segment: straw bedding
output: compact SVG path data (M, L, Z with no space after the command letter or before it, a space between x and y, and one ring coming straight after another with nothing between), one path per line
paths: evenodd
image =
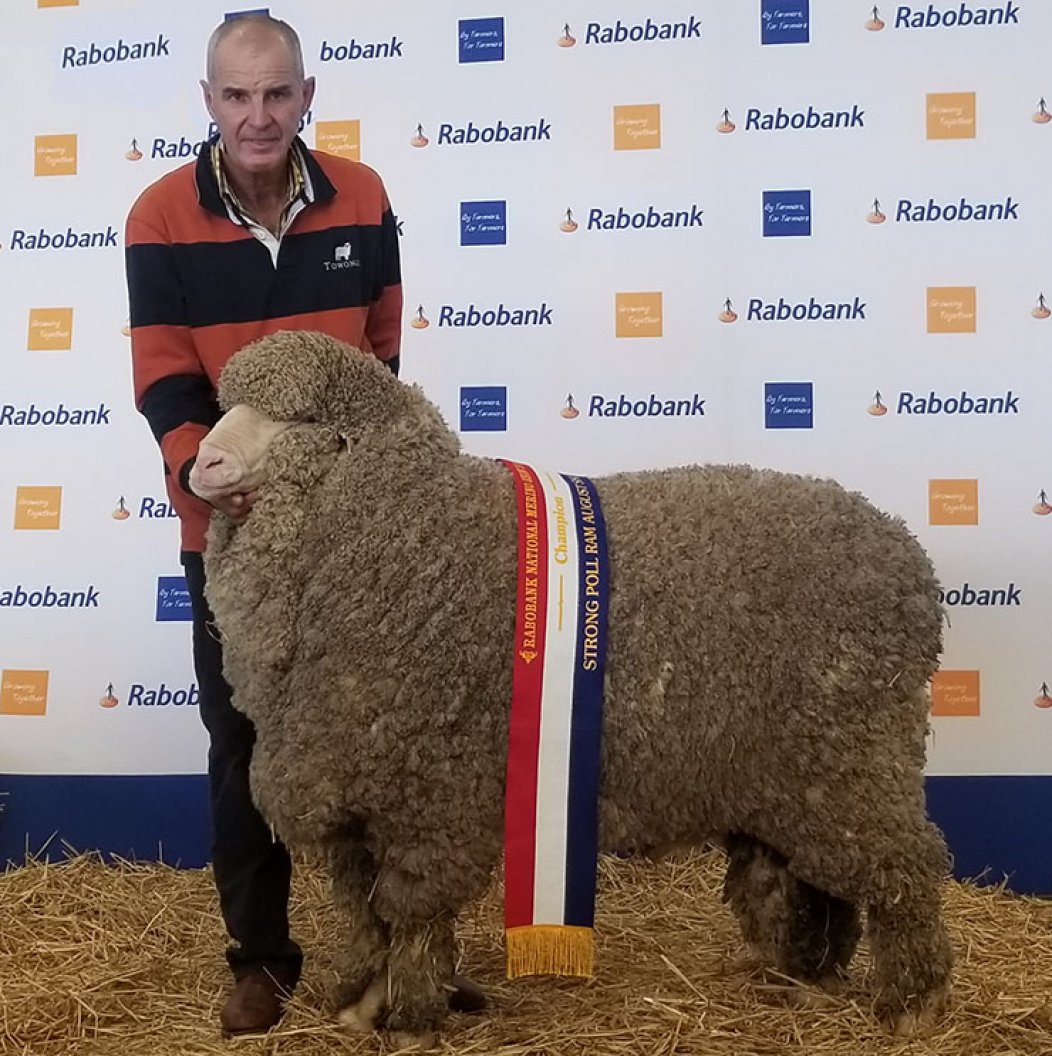
M500 893L496 888L461 922L462 969L490 993L492 1008L482 1017L451 1017L441 1051L458 1056L775 1056L786 1053L844 1056L896 1054L915 1056L1048 1056L1052 1051L1052 902L1012 896L999 889L946 883L946 915L958 957L954 1005L935 1033L917 1042L896 1041L883 1034L867 1012L867 955L863 945L843 993L833 997L800 990L757 970L720 895L722 856L712 852L656 862L602 860L597 979L587 981L532 979L508 983L502 976ZM142 864L105 865L90 856L76 856L58 865L34 862L0 875L0 1053L21 1056L157 1056L382 1054L391 1051L377 1036L346 1037L330 1023L327 1001L338 929L321 871L304 863L297 871L293 910L294 928L308 955L303 982L282 1025L265 1037L224 1042L217 1031L218 1013L228 985L222 953L225 941L209 872Z

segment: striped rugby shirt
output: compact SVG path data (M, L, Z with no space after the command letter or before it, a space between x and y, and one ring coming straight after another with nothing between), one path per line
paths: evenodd
M220 417L215 395L219 375L227 360L244 345L279 330L319 330L370 352L396 369L400 347L402 298L396 225L383 184L374 170L353 161L309 151L297 137L292 149L297 152L302 183L289 184L305 199L276 246L269 247L232 216L213 169L210 141L195 160L148 186L133 206L126 224L126 260L135 401L161 447L170 501L181 519L183 550L203 552L211 507L188 490L187 477L201 440Z

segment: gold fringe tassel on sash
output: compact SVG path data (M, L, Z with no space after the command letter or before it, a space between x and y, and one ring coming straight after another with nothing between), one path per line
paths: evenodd
M557 925L531 925L510 928L506 931L507 977L512 979L524 976L547 974L551 975L591 977L594 973L594 931L588 927Z

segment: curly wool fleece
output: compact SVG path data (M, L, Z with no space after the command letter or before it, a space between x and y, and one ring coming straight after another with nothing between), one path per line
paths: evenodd
M878 1006L889 1015L945 988L950 959L938 912L937 882L947 867L942 839L925 817L922 773L927 719L926 684L938 665L942 617L932 565L905 525L833 482L736 465L613 474L596 480L607 524L611 577L600 815L600 846L625 853L739 834L767 855L767 866L853 907L868 907L884 969L878 969ZM498 463L460 453L458 439L418 388L401 383L373 358L320 334L282 332L251 345L232 358L220 381L221 405L247 404L271 418L299 423L276 438L269 452L269 482L244 527L215 516L206 555L209 597L225 641L227 673L238 706L257 726L252 789L265 816L292 847L332 847L351 835L365 847L373 877L370 907L383 922L426 921L452 914L483 891L500 859L516 594L516 504L511 474ZM747 932L761 916L743 882L728 895Z

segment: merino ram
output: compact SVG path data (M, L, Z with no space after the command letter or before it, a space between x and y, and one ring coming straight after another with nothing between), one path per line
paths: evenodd
M318 333L279 333L241 350L222 373L219 396L227 413L202 445L190 483L205 498L265 485L244 525L214 516L206 558L209 598L222 634L234 702L257 727L251 786L261 810L286 843L327 856L336 900L352 926L342 964L341 1019L359 1030L381 1025L402 1037L428 1042L443 1020L454 961L454 917L483 892L500 862L516 598L517 515L512 474L499 463L461 453L458 439L418 388L401 383L373 358ZM827 983L846 967L859 940L864 909L874 962L875 1010L894 1030L911 1031L937 1015L949 993L952 953L940 916L939 885L948 865L943 839L926 817L922 775L928 714L927 687L940 653L942 617L931 563L905 526L836 483L740 466L691 466L597 478L612 558L600 807L600 848L640 854L716 838L729 852L725 893L746 937L782 972L798 980Z

